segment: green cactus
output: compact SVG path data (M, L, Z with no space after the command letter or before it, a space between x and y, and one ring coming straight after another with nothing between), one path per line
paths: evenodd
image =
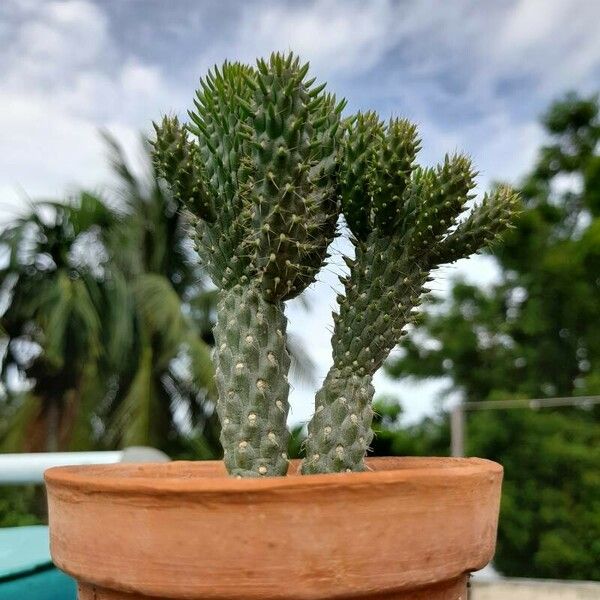
M445 158L443 164L432 170L415 167L414 162L419 146L415 127L403 120L392 120L386 125L373 113L365 113L349 121L344 139L340 167L342 207L355 247L355 259L346 259L351 273L342 279L346 294L338 296L339 314L334 314L333 365L316 397L316 411L309 424L305 459L301 468L304 474L364 470L364 458L373 435L371 429L373 388L370 382L413 319L434 268L470 255L489 244L508 227L517 202L515 194L509 188L500 188L462 219L467 203L471 200L475 174L468 159L460 155Z
M200 83L188 125L180 125L176 118L165 118L155 129L154 154L156 170L187 203L198 252L219 293L214 355L218 394L217 410L221 421L225 464L230 474L237 476L285 475L288 467L287 452L288 374L290 359L286 348L284 302L300 294L314 279L327 257L327 248L334 236L339 211L338 190L338 155L341 136L340 114L345 106L306 78L308 68L292 55L273 54L268 61L258 60L256 68L230 62L214 70Z
M327 248L335 234L340 202L355 248L355 258L346 260L351 273L342 279L346 294L338 296L339 314L334 314L333 365L316 397L315 417L310 422L302 473L364 470L364 457L372 438L372 378L413 319L433 268L472 254L491 242L507 228L516 203L514 192L502 187L470 211L464 211L472 197L475 174L466 156L449 156L435 169L414 166L419 146L415 125L397 118L384 123L372 111L341 121L344 104L305 77L309 68L292 55L273 54L268 61L258 60L255 67L230 62L212 70L200 83L188 124L181 124L176 117L166 117L155 127L154 156L156 171L186 204L198 254L219 292L214 356L225 465L233 476L285 475L287 471L288 356L284 304L312 283L327 257Z

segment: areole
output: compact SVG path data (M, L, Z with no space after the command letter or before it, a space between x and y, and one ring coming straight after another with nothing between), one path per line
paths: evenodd
M494 553L503 467L483 459L422 458L370 458L367 472L296 477L297 462L287 478L239 479L227 477L222 462L180 462L138 465L132 464L53 468L46 472L52 557L57 565L79 581L79 600L134 600L187 599L191 600L330 599L466 600L467 573L485 566Z

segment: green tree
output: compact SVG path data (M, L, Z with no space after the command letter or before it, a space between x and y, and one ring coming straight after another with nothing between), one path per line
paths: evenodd
M41 500L45 505L45 496L42 495L42 490L34 486L26 485L28 486L22 486L0 487L0 528L9 527L25 526L41 524L43 521L43 513L45 513L45 508L41 510L37 509Z
M214 293L205 286L201 266L194 261L180 205L150 172L143 178L134 177L116 143L109 139L114 166L119 179L118 194L109 200L85 192L69 202L35 202L26 216L13 221L0 234L0 245L5 254L0 278L5 306L0 322L4 352L0 373L4 389L0 403L0 442L4 451L84 449L148 444L170 452L212 457L218 450L218 432L211 399L213 375L210 353Z
M459 280L454 284L449 299L432 298L419 326L409 334L402 356L388 365L389 374L399 377L447 377L450 391L459 391L467 401L600 394L600 204L599 107L597 98L581 98L571 94L554 104L542 119L550 140L541 150L535 165L520 185L524 209L514 229L494 251L502 272L500 282L486 290ZM577 409L494 411L470 415L468 425L468 451L503 462L506 472L496 565L507 575L599 579L600 531L600 410Z
M104 233L114 223L114 216L103 201L91 194L84 193L69 203L39 202L32 205L29 214L10 223L0 234L0 245L4 251L4 266L0 271L0 278L5 309L0 320L4 354L0 369L2 385L0 433L4 450L48 451L89 447L91 437L91 412L103 395L100 373L103 356L103 313L107 298L99 258Z
M197 458L215 457L218 452L218 426L211 395L213 391L213 368L210 355L215 292L208 286L201 266L195 257L180 199L170 193L154 174L148 160L149 176L139 179L130 169L121 150L114 140L107 138L115 171L119 175L118 194L122 216L107 237L107 250L120 278L118 285L123 293L116 293L110 318L115 335L111 341L118 359L118 368L113 368L115 393L108 398L104 412L109 443L121 445L152 445L175 455L192 453Z

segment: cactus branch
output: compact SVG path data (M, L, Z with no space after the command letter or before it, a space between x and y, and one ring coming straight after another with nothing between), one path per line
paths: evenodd
M221 440L224 450L224 461L229 473L235 476L279 475L286 474L288 433L286 422L289 407L287 400L289 388L287 377L290 361L285 342L286 320L282 305L267 302L255 286L237 285L230 289L221 291L218 306L219 318L215 327L215 347L214 358L219 399L217 408L222 427Z
M165 119L157 131L154 154L158 172L167 180L173 191L186 201L198 254L219 291L215 337L215 360L218 394L217 411L221 421L225 464L230 474L243 477L285 475L288 467L287 454L288 373L290 362L286 344L285 301L300 294L314 280L327 256L326 250L334 236L339 211L338 192L338 154L341 135L340 114L344 104L306 78L308 67L291 54L274 54L267 60L258 60L255 68L234 62L213 68L200 83L188 125L181 127L176 119ZM188 131L197 137L195 142L188 140Z
M405 122L391 122L384 130L370 114L354 121L347 133L342 172L354 175L343 180L343 208L354 237L355 259L348 261L351 273L342 279L346 293L338 298L340 314L334 314L333 365L316 397L316 411L308 426L308 436L302 472L306 474L328 472L365 470L364 458L371 440L372 400L374 391L370 381L414 319L433 269L442 264L468 256L489 244L506 229L516 208L516 195L507 188L502 188L471 211L463 221L459 222L465 206L471 198L475 174L468 159L459 155L448 157L435 169L414 168L413 163L418 147L415 129ZM364 135L367 122L371 133L376 129L378 134Z

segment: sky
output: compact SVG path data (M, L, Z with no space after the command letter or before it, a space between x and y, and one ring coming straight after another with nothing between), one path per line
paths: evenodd
M96 0L1 0L0 11L0 222L5 222L26 207L25 197L59 198L80 187L101 187L111 180L98 129L107 128L125 145L134 160L138 136L165 112L185 115L200 77L212 66L226 59L250 62L275 50L292 50L311 63L311 72L333 92L348 99L347 112L375 108L383 117L402 116L417 122L423 143L420 162L434 164L447 152L459 150L469 154L478 168L480 190L497 180L516 182L531 164L544 135L537 120L550 101L572 89L586 94L600 89L600 2L596 0L451 0L332 0L294 1ZM349 249L343 242L337 242L331 266L308 292L309 313L296 303L289 307L290 330L302 340L317 366L313 386L296 382L291 397L293 423L310 417L314 388L329 368L331 316L341 265L338 254ZM409 422L432 411L443 382L392 382L380 373L376 377L377 392L394 395L402 401ZM492 259L479 257L441 271L433 287L442 294L453 277L464 277L488 286L498 276Z

